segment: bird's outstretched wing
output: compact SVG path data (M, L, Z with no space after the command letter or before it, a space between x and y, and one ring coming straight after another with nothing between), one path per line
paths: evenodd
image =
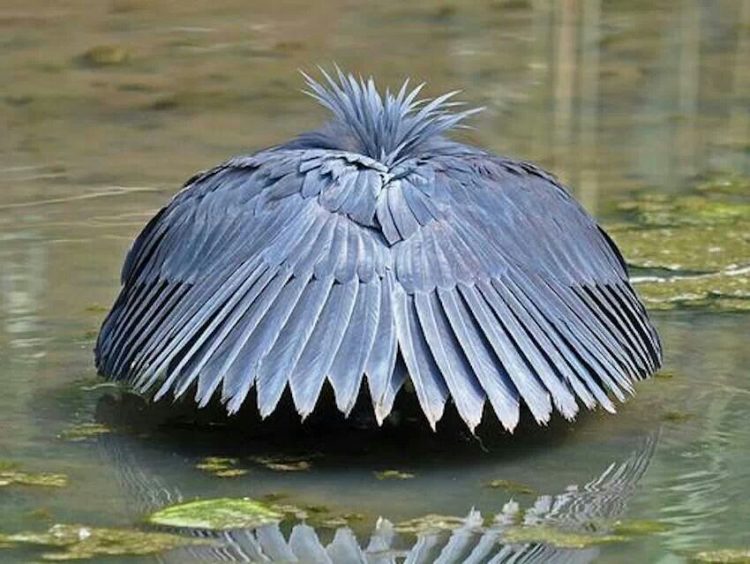
M386 416L405 375L395 367L397 345L392 303L394 281L388 246L375 224L375 201L383 182L382 166L365 157L343 153L271 150L251 157L235 159L192 180L144 229L129 252L123 271L123 288L100 333L96 349L98 369L109 377L127 380L143 391L156 389L157 398L171 390L178 397L196 383L198 401L204 405L219 388L231 412L239 408L251 387L256 386L261 414L270 415L288 384L301 415L311 413L326 377L333 383L339 408L346 413L354 406L364 372L368 374L371 393L380 413Z
M661 364L660 342L629 282L622 257L603 231L551 176L532 165L506 160L451 143L456 149L430 160L402 178L399 186L389 188L389 202L400 190L404 200L392 206L394 219L410 236L393 246L397 290L394 308L400 348L425 413L432 422L440 418L448 395L471 429L479 422L485 398L507 428L513 428L518 418L518 405L521 400L539 422L547 422L554 407L568 419L576 414L579 403L614 410L609 393L622 400L634 381L649 375ZM437 212L433 219L421 210L425 201Z
M123 270L123 289L103 327L97 345L97 365L104 375L129 381L140 389L179 396L195 386L197 402L204 404L219 390L230 412L237 410L255 385L261 415L271 414L288 384L300 415L311 413L326 379L330 380L339 409L348 414L356 400L364 374L379 421L389 413L396 394L408 375L430 424L439 420L449 395L471 430L480 420L486 398L507 429L516 426L522 401L540 423L548 420L554 405L567 418L577 413L577 402L613 409L607 391L621 398L633 381L652 372L660 362L659 342L630 286L619 254L592 220L553 180L534 168L471 152L403 163L389 170L373 159L341 151L278 149L231 161L192 180L146 227L132 247Z

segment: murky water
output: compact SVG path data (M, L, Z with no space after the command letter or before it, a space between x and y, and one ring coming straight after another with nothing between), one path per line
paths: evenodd
M654 314L665 345L669 377L645 382L616 417L591 413L571 425L557 420L547 431L524 429L511 438L484 427L483 444L447 430L437 439L407 426L378 433L355 431L256 437L236 425L191 426L190 417L128 410L107 388L97 388L91 350L101 318L117 292L119 268L130 239L188 176L229 156L265 147L321 122L323 111L298 91L303 84L295 69L336 62L346 69L376 75L381 83L396 84L407 75L427 81L430 94L460 88L466 101L488 108L463 137L499 152L538 161L566 181L588 209L608 224L620 220L616 206L640 191L672 195L689 192L700 179L716 172L750 175L750 1L601 2L597 0L458 2L149 2L136 0L50 2L4 0L0 9L0 457L29 471L65 473L70 481L64 489L11 485L0 489L0 532L47 529L52 523L137 527L149 513L174 501L227 496L276 496L326 517L348 515L354 541L343 524L320 518L223 536L224 548L192 547L160 556L167 560L234 558L262 562L261 554L324 561L319 542L342 562L353 561L357 543L377 562L411 552L412 561L461 561L473 552L478 561L524 561L680 562L697 550L750 546L750 509L745 499L750 482L750 314L676 310ZM504 527L518 521L585 532L618 520L657 522L659 531L580 549L501 541ZM463 517L480 510L485 525L438 532L412 537L391 527L429 513ZM195 467L205 456L230 456L249 473L220 479ZM114 432L74 441L58 437L69 427L98 420L111 424ZM309 462L309 470L275 471L257 458L282 456ZM0 548L1 561L38 559L38 548ZM392 469L413 474L411 479L379 480L373 472ZM525 486L486 487L491 480L509 480Z

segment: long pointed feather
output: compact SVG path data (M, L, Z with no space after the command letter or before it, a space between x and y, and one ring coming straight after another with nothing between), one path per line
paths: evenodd
M378 412L378 406L382 404L396 363L397 341L396 322L394 317L393 300L393 283L392 276L388 275L382 280L380 288L378 325L372 347L368 355L365 368L374 409Z
M274 409L280 398L288 379L291 370L295 365L309 339L333 285L333 276L321 279L312 278L281 332L283 336L276 341L266 357L261 362L257 378L258 406L262 417L268 416Z
M544 424L549 420L552 408L549 394L537 380L534 374L530 372L524 359L520 356L501 322L496 318L485 299L476 287L460 285L460 290L495 352L525 403L537 421Z
M518 320L506 302L502 293L503 288L501 282L493 280L490 284L480 285L482 294L489 302L508 330L517 348L526 360L536 376L540 379L551 395L553 401L561 413L568 419L572 419L578 410L575 398L566 385L558 375L555 369L544 356L542 352L530 337L525 327Z
M261 264L237 286L222 305L206 315L205 322L199 334L192 332L185 335L174 348L174 353L158 361L153 368L148 368L154 375L158 374L163 366L174 358L179 356L179 362L174 366L170 366L170 374L155 395L157 400L169 390L175 382L175 397L179 397L192 381L184 382L181 372L184 367L209 339L213 340L209 350L214 346L218 346L223 336L222 326L228 320L230 324L229 330L240 316L236 308L237 304L244 298L246 292L251 291L258 280L263 288L276 272ZM189 379L197 376L197 370L188 374ZM194 320L195 326L199 324ZM149 387L148 380L145 385Z
M485 337L481 333L465 304L455 289L447 290L438 289L438 293L442 304L454 332L489 400L498 418L508 430L512 431L518 423L519 417L519 399L518 392L510 379L491 351Z
M238 411L248 392L258 378L258 368L261 361L276 342L283 328L300 299L310 280L311 273L304 276L295 276L287 284L262 318L256 329L252 333L248 331L243 345L234 356L227 359L221 371L226 371L222 393L222 398L227 401L227 407L230 414ZM280 376L286 379L286 374ZM260 407L260 397L258 402Z
M440 371L432 357L427 343L420 327L414 305L414 298L406 293L400 286L395 286L394 297L394 313L400 350L406 364L420 404L430 426L434 429L437 423L442 417L448 390Z
M349 324L337 351L329 372L329 380L333 388L338 409L347 415L354 406L360 386L366 363L374 342L380 316L381 297L380 292L380 283L377 278L366 284L361 284L358 291L356 304L351 316Z
M148 364L144 371L139 373L133 385L142 390L147 390L158 378L161 373L198 332L203 325L232 297L238 287L244 282L244 278L267 268L260 260L256 259L247 263L236 269L225 278L219 273L216 283L204 287L199 291L191 292L192 296L188 294L184 300L190 311L195 313L190 315L186 314L187 322L182 326L165 326L165 331L170 331L173 336L167 343L161 344L155 342L156 351L148 356L144 354L140 362ZM207 301L200 300L201 296L207 294L212 285L217 289ZM178 374L174 373L169 376L173 378ZM155 337L151 341L158 341Z
M210 357L206 358L202 373L198 381L196 400L201 407L206 405L222 380L226 378L227 370L241 350L243 345L251 336L263 317L276 299L289 279L291 274L288 268L284 268L273 277L257 296L250 295L243 298L246 303L242 308L241 316L232 329ZM251 373L247 373L246 377L252 378Z
M334 284L328 297L326 304L317 319L309 321L315 323L315 327L296 364L289 374L289 384L296 407L303 419L313 411L323 384L349 324L359 288L359 282L354 280L344 284Z
M472 432L481 421L485 394L451 329L435 292L417 292L414 296L414 302L421 329L435 361L441 372L459 413Z
M544 350L554 364L563 374L569 382L581 400L590 408L594 406L594 399L608 411L614 412L614 407L609 399L589 369L578 360L581 355L570 348L561 335L561 328L555 325L539 307L511 277L505 281L512 296L509 304L518 317L528 317L527 324L534 327L534 333L541 349ZM581 384L585 385L585 389L581 389Z

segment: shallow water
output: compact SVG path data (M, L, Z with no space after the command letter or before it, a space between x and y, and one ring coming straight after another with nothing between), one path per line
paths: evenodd
M590 211L609 224L622 220L616 206L639 192L678 195L717 172L750 175L750 1L600 2L348 2L148 2L137 0L57 3L5 0L0 7L0 374L0 459L16 462L26 470L68 474L69 486L58 489L16 486L0 487L0 533L45 529L54 523L138 527L148 513L176 500L285 493L290 503L327 507L332 514L362 513L349 524L364 548L372 535L399 550L423 550L429 562L449 544L459 560L482 541L523 561L681 562L697 550L750 546L750 509L745 500L750 481L749 314L675 310L653 314L665 346L668 377L644 382L618 415L590 414L571 424L556 420L546 432L526 428L509 438L486 426L480 433L484 443L445 430L437 440L420 431L409 441L397 427L379 434L356 432L254 438L237 426L166 424L160 413L129 412L96 382L91 351L98 326L117 291L119 269L130 239L188 176L229 156L268 146L320 122L324 112L298 91L303 83L296 71L335 61L348 70L375 74L381 83L396 85L407 75L426 81L431 95L460 87L466 100L487 109L461 137L499 152L531 159L558 173ZM431 513L464 517L475 507L489 523L512 498L531 521L580 530L618 519L658 521L661 531L577 550L515 544L504 547L491 530L387 539L387 526ZM194 467L206 456L236 456L247 475L220 479ZM309 460L310 469L290 473L266 468L252 457L281 454ZM312 532L291 519L281 530L312 561L318 560ZM71 426L98 420L108 422L114 431L75 442L58 437ZM0 548L2 561L38 559L39 549ZM222 555L253 554L250 537L236 536ZM533 492L486 488L493 478L521 482ZM372 472L392 469L415 474L410 480L378 480ZM324 545L334 537L335 525L311 522ZM161 558L181 563L190 554L176 551ZM84 55L99 46L114 46L109 52Z

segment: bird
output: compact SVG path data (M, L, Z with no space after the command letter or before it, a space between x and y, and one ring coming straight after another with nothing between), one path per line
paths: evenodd
M121 290L99 332L94 353L98 372L154 399L190 397L201 408L216 397L231 416L254 394L260 418L271 416L287 390L302 421L313 412L325 386L330 386L337 409L348 416L366 388L378 425L391 413L398 393L414 393L427 422L434 431L450 402L472 434L488 411L511 433L525 412L542 426L556 413L572 421L582 408L616 411L615 405L634 393L635 383L654 374L662 365L662 348L658 334L630 282L627 265L615 243L554 175L533 163L502 156L449 138L480 110L456 101L457 90L428 100L420 97L424 84L413 87L407 78L398 90L380 90L373 79L347 74L337 67L315 79L303 72L307 93L332 114L320 128L258 152L232 158L195 176L147 223L127 253L121 273Z

